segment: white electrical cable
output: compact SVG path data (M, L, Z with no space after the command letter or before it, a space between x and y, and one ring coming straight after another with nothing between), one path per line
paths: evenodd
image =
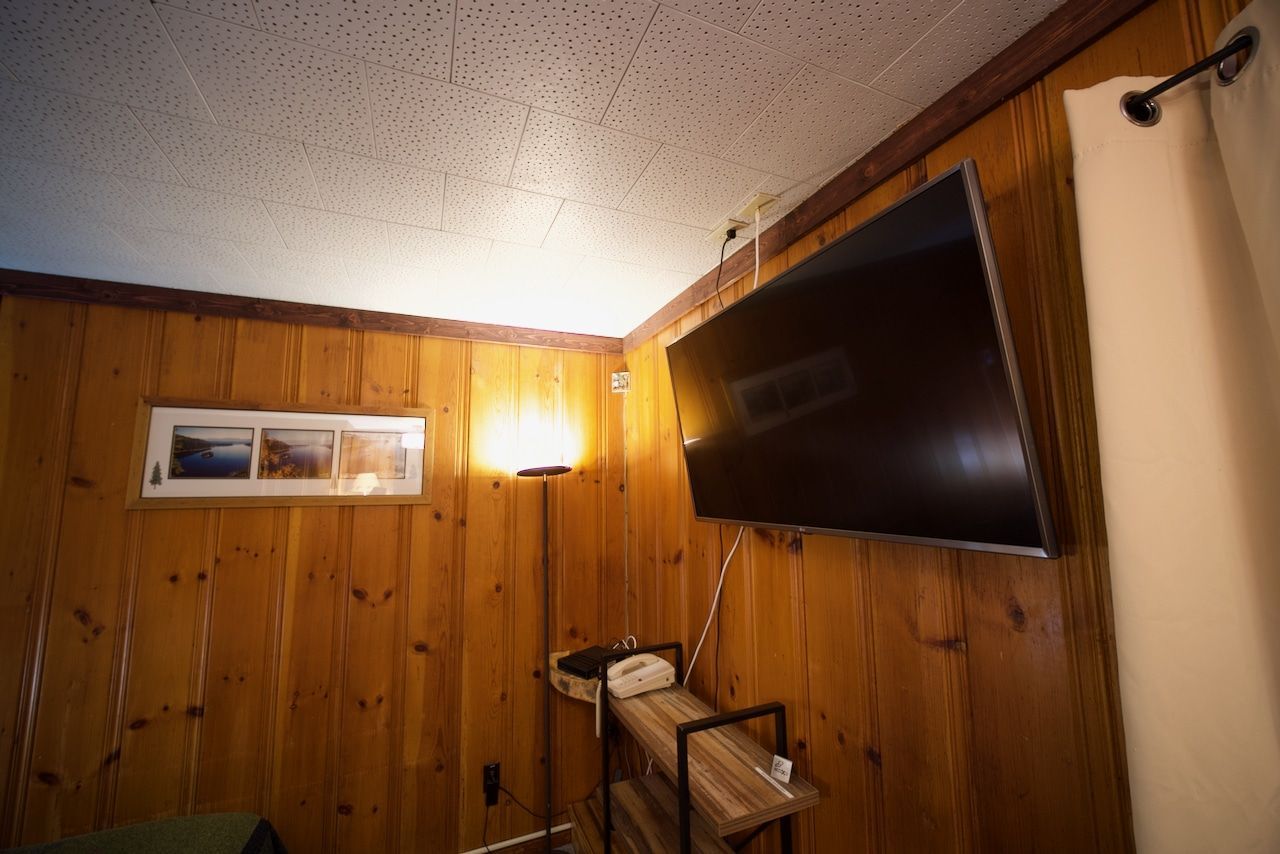
M745 531L745 526L740 526L739 531L729 552L724 560L715 592L701 636L687 669L683 684L687 685L692 673L702 647L705 641L714 616L724 583L727 569L740 543Z

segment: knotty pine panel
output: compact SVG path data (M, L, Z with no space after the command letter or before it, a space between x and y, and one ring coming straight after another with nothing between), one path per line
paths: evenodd
M501 761L506 785L531 806L542 801L538 718L542 673L532 673L540 627L541 494L531 482L518 494L509 464L519 437L519 402L530 400L528 431L547 421L582 452L574 475L552 486L553 637L588 642L623 634L622 400L604 385L622 357L372 332L6 297L0 303L0 360L4 373L4 483L27 482L24 491L6 490L0 520L7 554L0 639L13 651L0 670L3 844L40 841L154 817L243 808L267 815L293 851L455 851L479 845L485 811L478 776L482 762ZM414 507L124 511L129 448L138 398L149 393L276 402L427 406L433 408L433 504ZM561 799L582 797L599 760L593 744L583 747L584 708L564 713L555 749ZM490 841L537 826L508 802L490 811ZM585 602L558 590L587 591Z
M1064 553L1055 561L781 533L749 534L729 570L724 593L720 684L710 685L713 661L690 684L701 697L733 707L774 698L786 702L806 745L794 748L824 795L821 805L797 825L803 850L1133 850L1118 689L1085 314L1062 92L1122 75L1172 73L1203 51L1240 4L1159 0L859 199L779 255L789 267L964 157L975 157L986 197L1031 416ZM685 468L657 464L680 440L661 431L667 377L653 367L667 341L719 310L713 297L625 354L637 390L627 401L630 615L645 644L673 624L659 615L674 607L660 563L675 549L715 540L715 526L690 520L672 527L657 509L687 500ZM683 637L699 631L719 564L685 559ZM749 272L722 290L728 303L750 289Z

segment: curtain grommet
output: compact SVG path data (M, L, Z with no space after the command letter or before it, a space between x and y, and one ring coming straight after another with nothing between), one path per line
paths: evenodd
M1161 107L1155 99L1138 99L1142 92L1135 90L1124 93L1121 98L1119 104L1120 111L1128 121L1140 127L1152 127L1160 121L1162 114Z
M1233 36L1227 43L1229 45L1243 37L1248 37L1252 40L1249 45L1243 48L1244 57L1241 61L1237 59L1240 51L1233 55L1225 58L1218 62L1215 68L1214 79L1218 85L1227 86L1235 82L1243 71L1251 64L1258 52L1260 44L1260 33L1256 27L1250 26L1242 29Z

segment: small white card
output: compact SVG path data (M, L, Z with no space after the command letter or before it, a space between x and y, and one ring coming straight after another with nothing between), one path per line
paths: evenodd
M793 765L792 761L776 755L774 755L772 764L771 773L772 777L783 782L789 782Z

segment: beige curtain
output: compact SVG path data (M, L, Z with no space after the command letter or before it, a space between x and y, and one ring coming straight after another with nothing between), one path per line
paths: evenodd
M1229 87L1215 84L1210 71L1158 98L1164 115L1152 128L1129 123L1118 107L1124 93L1154 86L1158 78L1119 78L1065 96L1071 134L1090 335L1126 742L1137 844L1142 852L1280 852L1280 85L1280 0L1256 0L1221 34L1219 48L1247 25L1261 33L1253 60Z

